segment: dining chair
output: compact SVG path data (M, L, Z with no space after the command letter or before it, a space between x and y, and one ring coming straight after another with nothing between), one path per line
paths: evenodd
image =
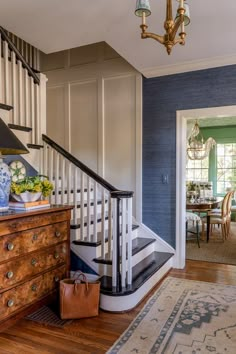
M198 247L200 248L199 237L199 225L201 224L201 220L200 216L192 212L186 211L185 222L186 220L186 240L188 240L188 233L191 233L192 235L196 235ZM196 230L191 228L191 229L188 228L189 224L189 222L191 222L193 227L197 226L196 227Z
M232 192L228 192L224 197L223 202L222 200L221 210L217 210L216 212L212 210L208 212L208 215L202 218L201 217L202 225L202 237L204 237L204 227L206 223L207 225L207 218L209 218L210 227L213 225L221 225L222 238L224 242L228 236L228 214L227 216L228 208L228 200Z
M227 239L230 235L231 218L232 204L232 199L234 195L235 191L230 191L226 194L227 200L226 209L226 214L227 222L226 220L227 228L226 237ZM213 209L215 210L211 210L210 215L211 216L219 216L221 215L221 211L218 209Z

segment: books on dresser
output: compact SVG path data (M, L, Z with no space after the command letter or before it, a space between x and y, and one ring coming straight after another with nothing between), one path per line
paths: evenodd
M18 202L10 201L9 203L9 207L10 209L19 210L30 210L43 208L51 206L48 200L38 200L40 201L28 202Z

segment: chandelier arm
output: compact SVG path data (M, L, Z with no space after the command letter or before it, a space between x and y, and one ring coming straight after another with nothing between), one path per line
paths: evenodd
M178 43L182 45L186 44L185 43L185 39L183 38L179 38L174 40L174 45Z
M179 28L184 21L184 15L181 14L175 22L171 32L170 34L170 38L173 42L175 39L175 37Z
M146 38L150 38L154 39L160 43L163 44L165 43L165 39L164 36L161 36L153 33L147 32L143 32L142 31L141 36L143 39Z

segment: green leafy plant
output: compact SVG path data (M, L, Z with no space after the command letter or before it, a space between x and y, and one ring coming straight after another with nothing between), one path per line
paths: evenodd
M19 195L22 193L27 191L32 193L41 192L44 197L46 197L50 195L52 191L54 186L53 185L49 180L47 176L41 175L38 175L34 176L27 176L22 179L19 180L11 183L11 193L15 193L15 194Z

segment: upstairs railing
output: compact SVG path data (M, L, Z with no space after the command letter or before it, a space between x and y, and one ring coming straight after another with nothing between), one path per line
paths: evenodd
M101 242L101 258L112 262L112 286L114 292L120 292L123 288L132 285L132 202L133 192L118 190L104 179L93 171L55 142L45 135L43 135L44 148L43 149L41 173L49 176L49 179L54 181L54 193L51 202L58 204L73 204L74 206L71 225L79 225L74 234L73 241L90 242Z
M40 77L43 74L36 74L20 51L18 50L16 46L3 28L0 26L0 83L1 87L0 94L0 109L4 104L6 109L12 110L10 114L10 123L16 125L25 126L32 129L31 139L30 143L38 145L41 138L41 133L45 132L40 126L43 119L46 119L46 117L42 119L42 112L44 111L42 108L41 97L42 95Z

